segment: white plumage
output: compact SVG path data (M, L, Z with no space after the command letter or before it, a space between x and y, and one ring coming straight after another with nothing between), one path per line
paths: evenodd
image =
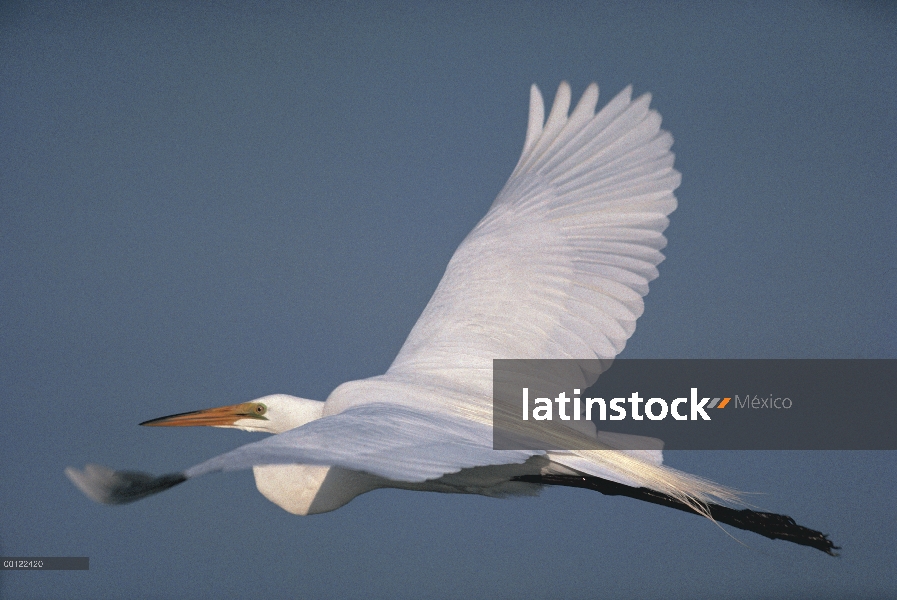
M673 168L672 137L660 129L660 115L649 109L650 95L633 100L627 87L596 115L598 88L592 83L570 114L571 88L562 82L545 125L540 91L533 85L525 146L514 172L482 220L459 246L434 294L386 374L341 385L323 403L278 394L239 406L216 421L205 411L155 420L156 425L213 425L267 431L278 435L238 448L177 474L158 477L91 466L82 471L67 469L70 479L92 499L109 503L128 502L166 489L181 481L215 471L254 468L257 484L264 495L291 512L305 514L336 509L359 494L380 487L501 495L537 492L539 485L511 480L516 476L538 474L584 474L661 492L698 509L713 497L731 500L735 496L723 487L662 466L660 451L589 450L545 453L531 450L502 451L492 450L492 360L500 358L613 358L623 349L641 313L649 282L657 277L669 214L675 209L680 175ZM614 448L614 436L598 437L606 447ZM246 410L264 411L264 417L252 416Z

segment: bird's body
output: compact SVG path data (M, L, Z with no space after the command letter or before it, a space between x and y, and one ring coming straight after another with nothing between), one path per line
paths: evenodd
M570 114L570 87L562 82L547 120L541 95L533 85L524 151L511 177L481 221L459 246L434 294L386 374L341 385L323 402L278 394L229 407L165 417L145 424L226 426L275 434L175 474L158 477L89 466L83 471L66 469L71 480L92 499L107 503L131 502L209 472L252 468L261 494L293 514L313 514L337 509L361 494L381 487L494 496L537 493L544 484L574 485L615 494L643 494L710 517L714 500L737 501L737 494L726 488L664 466L660 450L617 450L614 438L595 432L594 424L580 422L574 435L589 435L599 450L493 450L492 445L492 359L614 359L632 334L651 280L657 277L669 214L675 209L680 175L673 168L672 137L660 128L660 115L649 109L650 95L633 100L628 87L596 114L598 88L592 83ZM583 372L579 385L585 390L599 374Z

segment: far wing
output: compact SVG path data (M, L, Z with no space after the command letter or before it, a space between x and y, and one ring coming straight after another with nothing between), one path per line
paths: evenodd
M300 427L235 449L188 469L184 475L189 478L212 472L246 469L259 464L311 464L337 466L398 481L419 482L470 467L490 465L523 463L538 451L496 451L491 448L491 429L486 425L448 416L422 412L391 404L370 404L352 408L339 414L318 419Z
M93 500L106 504L125 504L161 492L189 479L214 472L248 469L258 465L297 464L337 466L354 471L361 471L395 481L420 482L471 467L524 463L539 451L494 451L489 443L492 434L486 425L444 415L427 414L397 405L376 403L352 408L339 414L318 419L298 428L245 445L194 466L181 473L172 473L158 476L132 471L117 471L97 465L88 465L82 470L67 467L66 474L79 489Z
M622 350L642 312L649 281L655 279L666 241L662 234L677 203L672 192L680 183L680 174L673 169L672 136L660 129L660 116L649 108L649 94L632 101L629 87L595 115L598 88L592 83L570 116L570 87L562 82L544 128L542 99L537 87L532 87L529 124L523 153L514 172L488 212L455 252L439 285L386 375L385 379L468 391L468 401L484 406L491 403L492 358L587 358L612 359ZM586 374L586 386L593 383L598 373Z

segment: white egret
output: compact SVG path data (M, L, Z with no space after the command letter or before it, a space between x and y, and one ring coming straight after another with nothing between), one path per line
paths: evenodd
M592 83L570 114L571 88L562 82L546 122L542 97L536 85L531 88L529 118L522 155L511 176L485 216L459 246L435 292L386 374L338 386L324 402L276 394L238 405L175 415L143 423L158 426L217 426L277 434L243 446L176 474L157 476L90 465L81 471L69 467L65 473L90 499L109 504L129 503L209 472L253 468L258 491L289 512L304 515L335 510L366 491L384 487L493 496L536 493L546 484L586 487L609 494L629 496L701 514L735 526L832 552L833 545L823 534L798 526L786 516L727 508L713 501L738 501L736 492L662 465L661 450L581 450L577 451L497 450L492 449L492 360L497 358L614 359L634 331L650 281L657 277L669 214L677 207L674 192L681 178L673 168L672 137L660 129L661 117L649 108L650 94L633 100L629 86L596 114L598 87ZM614 448L613 438L598 438L605 448ZM581 430L595 437L594 424Z

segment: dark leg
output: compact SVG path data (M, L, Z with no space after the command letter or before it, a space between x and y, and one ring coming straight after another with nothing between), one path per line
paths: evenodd
M838 555L833 551L839 549L825 534L799 525L789 516L746 509L738 510L709 502L706 506L713 520L741 529L754 532L771 539L780 539L815 548L833 556ZM568 475L525 475L512 478L512 480L548 485L557 485L590 489L606 495L614 495L625 496L695 514L700 514L688 505L665 494L645 488L635 488L597 477Z

